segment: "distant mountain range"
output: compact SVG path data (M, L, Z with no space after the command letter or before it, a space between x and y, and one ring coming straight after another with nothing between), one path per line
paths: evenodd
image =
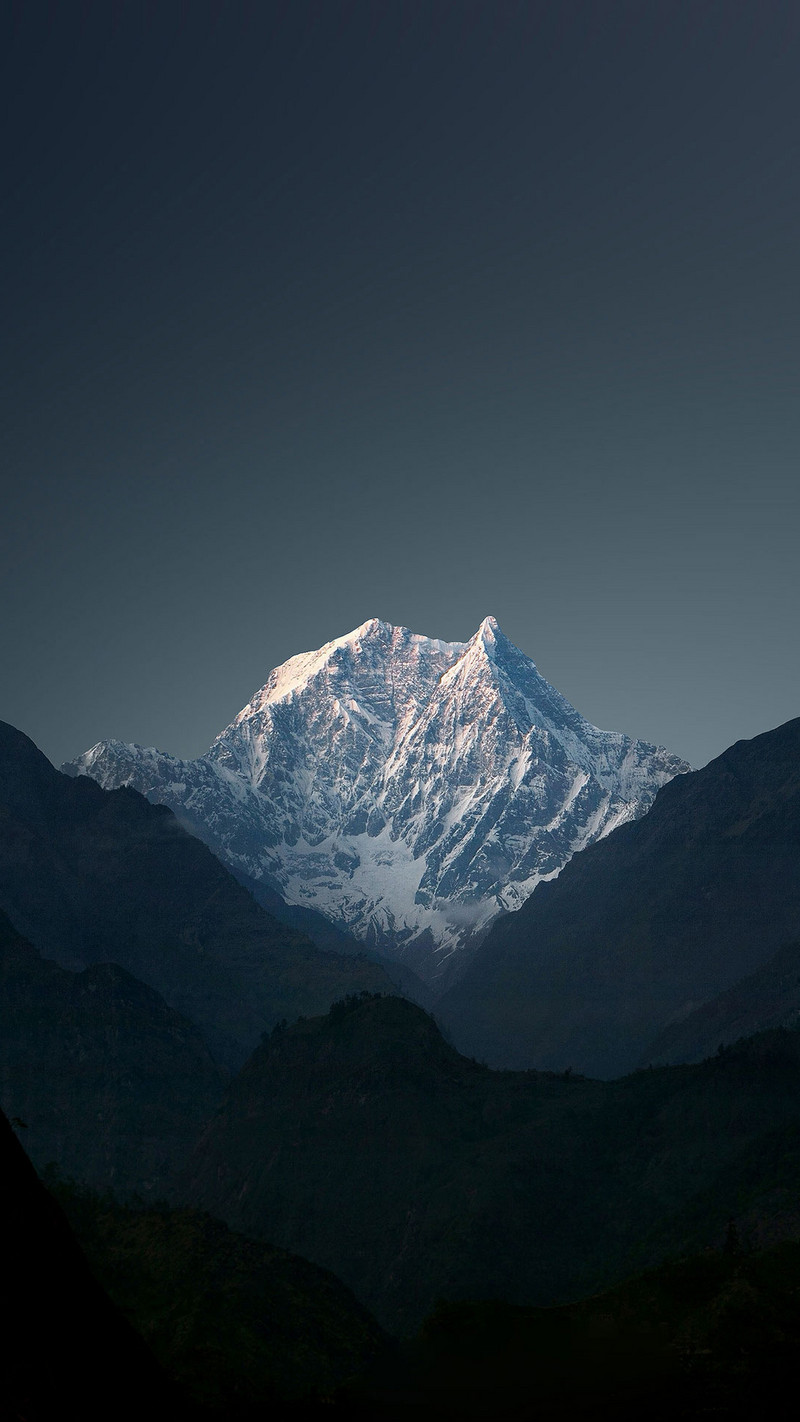
M498 1066L573 1069L594 1075L613 1076L648 1062L693 1060L750 1032L792 1021L800 1005L800 871L800 718L749 741L740 741L701 770L674 779L661 790L648 814L574 857L555 882L542 885L520 910L497 921L462 977L436 1005L460 1048Z
M518 908L541 881L554 877L574 853L647 810L660 786L690 767L663 749L591 726L539 673L534 664L506 638L493 618L487 618L467 644L437 641L373 619L317 651L294 657L271 673L265 684L201 759L186 762L152 749L105 740L63 768L72 775L90 776L106 788L132 786L155 802L164 803L237 873L282 895L291 904L318 911L382 953L402 956L424 979L436 978L448 958L502 911Z

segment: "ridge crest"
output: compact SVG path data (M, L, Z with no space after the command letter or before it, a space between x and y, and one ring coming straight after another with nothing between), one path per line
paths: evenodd
M647 810L661 784L690 767L663 749L591 726L503 633L495 616L486 616L469 642L444 642L373 617L318 649L291 657L274 671L202 758L187 762L117 741L100 743L68 766L71 774L88 774L109 789L126 783L169 807L235 871L280 892L290 903L320 911L375 949L407 958L414 970L431 979L445 969L450 956L468 948L498 912L519 907L540 881L554 877L574 853Z

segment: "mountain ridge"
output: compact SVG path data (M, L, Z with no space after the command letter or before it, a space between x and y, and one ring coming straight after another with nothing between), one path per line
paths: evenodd
M169 1191L171 1179L200 1129L221 1101L226 1075L215 1063L197 1027L169 1007L160 995L113 963L97 963L76 973L44 958L15 929L0 910L0 1105L10 1116L24 1119L26 1151L39 1169L54 1161L61 1171L96 1186L158 1198Z
M89 778L61 775L26 735L0 721L0 904L15 929L46 957L73 971L110 960L161 994L168 1005L196 1024L218 1061L237 1067L273 1022L323 1008L342 995L363 988L394 988L378 964L317 949L308 937L279 922L255 901L207 846L186 831L167 807L153 804L130 786L107 792Z
M406 958L412 968L430 981L498 914L523 902L538 882L557 874L573 853L648 808L659 785L689 767L661 748L592 726L542 677L534 663L508 640L494 618L487 617L467 643L428 638L374 618L314 652L299 654L277 668L202 757L186 762L155 750L117 741L102 741L63 768L71 775L89 775L107 788L128 784L169 807L230 866L276 891L291 904L320 911L372 948Z
M677 1024L687 1018L686 1049L694 1055L687 1019L698 1009L764 967L782 947L800 939L800 717L752 739L737 742L702 769L669 781L659 792L649 813L576 855L556 881L541 885L519 911L496 922L459 982L440 998L437 1008L462 1050L478 1054L496 1066L576 1070L611 1077L663 1056L662 1033L681 1041ZM770 988L767 975L760 978L766 1011L778 1011L773 992L785 993L788 1015L791 987ZM714 1048L735 1027L735 1004L723 1012ZM748 1018L750 1030L773 1023Z
M699 1065L658 1067L605 1083L568 1072L496 1071L465 1057L444 1039L434 1019L406 999L363 995L335 1005L324 1018L305 1019L266 1038L230 1085L223 1105L206 1127L181 1179L186 1198L239 1230L297 1251L341 1277L390 1331L412 1332L437 1299L505 1298L506 1302L548 1304L581 1297L675 1253L721 1243L731 1216L777 1239L796 1233L797 1195L783 1196L798 1180L800 1109L800 1032L774 1030L739 1043Z

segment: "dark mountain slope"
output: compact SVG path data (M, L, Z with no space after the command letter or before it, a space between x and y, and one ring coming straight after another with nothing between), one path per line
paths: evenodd
M495 1072L457 1055L423 1011L399 998L369 998L338 1005L327 1015L272 1034L231 1085L224 1109L211 1121L188 1167L187 1196L247 1233L260 1235L334 1270L392 1331L410 1332L438 1298L505 1298L511 1302L545 1304L579 1296L680 1248L682 1235L713 1244L723 1236L728 1217L708 1188L768 1135L800 1126L800 1033L776 1033L748 1042L698 1066L644 1071L611 1083L537 1073ZM776 1180L772 1166L750 1183L742 1208L768 1213Z
M381 1355L387 1343L377 1324L338 1279L295 1255L234 1233L207 1215L185 1210L123 1208L113 1200L58 1182L53 1188L101 1285L145 1340L174 1382L199 1404L236 1417L273 1417L276 1400L294 1400L316 1393L328 1396Z
M378 965L320 951L307 939L277 922L253 900L206 847L181 828L170 811L127 788L107 793L87 777L73 778L57 772L24 734L0 722L0 905L15 927L45 955L72 969L112 960L160 992L169 1004L197 1024L219 1058L238 1065L266 1029L278 1020L324 1009L348 991L392 987Z
M555 881L540 885L520 911L497 921L462 978L439 1002L437 1010L461 1048L500 1066L578 1069L607 1077L633 1068L664 1029L762 966L781 946L800 937L800 722L800 718L751 741L739 742L702 770L676 777L660 790L648 815L574 857Z
M9 1114L25 1120L25 1146L39 1168L54 1160L63 1170L97 1186L161 1195L223 1095L224 1079L196 1028L167 1005L159 995L113 964L95 965L77 974L41 958L0 913L0 1103Z
M726 991L667 1028L647 1049L648 1058L655 1064L701 1060L710 1055L721 1045L726 1045L767 1028L796 1025L800 1017L800 943L786 944L762 967Z
M800 1299L797 1288L800 1245L792 1242L753 1255L739 1251L733 1238L725 1249L666 1264L603 1294L557 1309L533 1309L492 1302L440 1306L408 1350L403 1371L365 1390L363 1418L418 1418L420 1422L460 1422L473 1418L523 1422L590 1422L674 1422L678 1419L788 1422L796 1416L796 1363L800 1337Z
M359 956L377 964L385 973L396 991L429 1010L433 1007L434 994L429 986L404 962L390 959L360 942L331 920L318 911L299 905L289 905L277 891L264 882L255 879L233 866L226 866L234 876L252 895L256 901L281 923L310 938L319 949L347 956Z
M58 1206L40 1183L5 1117L0 1114L0 1244L2 1251L0 1298L3 1320L2 1366L0 1370L0 1416L25 1422L48 1422L71 1415L103 1422L110 1418L172 1417L179 1420L188 1416L180 1397L138 1335L109 1300L95 1280Z

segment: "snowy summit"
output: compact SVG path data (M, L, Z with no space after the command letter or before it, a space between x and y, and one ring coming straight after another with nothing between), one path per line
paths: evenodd
M128 784L167 806L233 868L267 884L291 903L317 909L381 952L404 956L428 979L500 911L518 908L542 879L554 877L573 854L648 808L661 784L690 767L661 748L592 726L538 672L534 663L507 639L493 617L487 617L467 644L430 639L373 618L316 651L295 656L272 672L265 683L202 758L188 762L123 742L101 742L64 769L92 776L108 789Z

